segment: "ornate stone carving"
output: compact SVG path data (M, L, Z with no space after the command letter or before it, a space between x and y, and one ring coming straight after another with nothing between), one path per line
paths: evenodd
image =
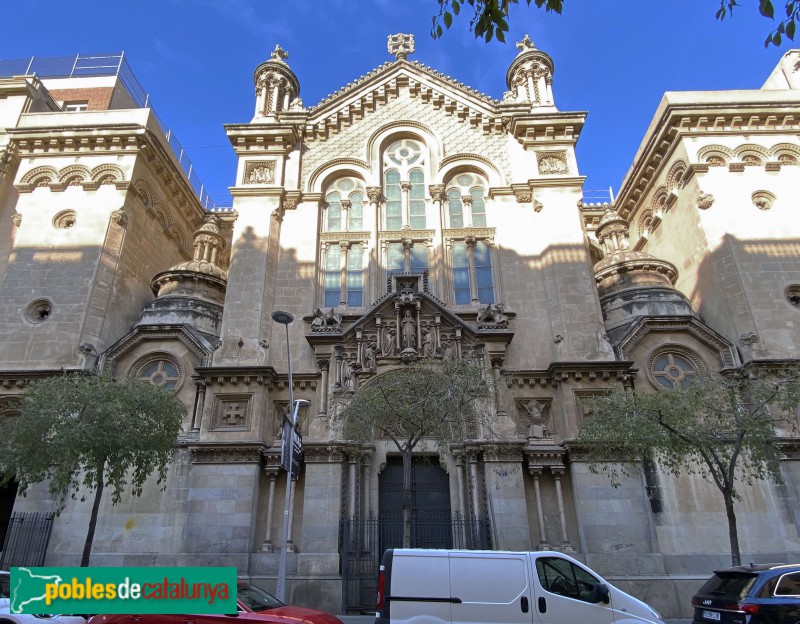
M340 333L342 317L332 307L327 313L323 313L318 307L313 312L313 318L311 322L311 331L322 333Z
M534 42L530 39L528 34L525 34L522 40L514 45L520 50L520 53L534 50L535 46Z
M551 427L550 408L551 399L522 398L516 400L516 406L519 425L525 427L524 432L525 436L530 439L539 439L550 438L553 432Z
M362 370L369 372L374 372L376 369L376 344L372 341L368 340L364 342L362 349Z
M715 199L713 195L709 193L701 193L697 199L697 208L700 209L705 210L711 207L714 203Z
M387 39L387 46L389 54L395 56L396 60L404 60L415 51L414 34L401 34L389 35Z
M406 309L403 317L401 321L401 344L404 350L409 349L416 350L417 344L417 339L416 320L412 317L410 309Z
M205 464L215 464L232 463L236 464L245 463L261 463L262 449L258 447L251 447L201 447L192 449L192 463Z
M275 48L270 56L271 59L276 61L283 62L289 57L289 53L282 49L280 45L276 44Z
M528 190L514 190L515 197L518 203L530 203L532 200L532 192Z
M533 204L534 211L537 213L541 212L543 208L543 204L539 201L534 199Z
M17 212L15 212L12 216L12 220L14 224L16 227L20 227L22 222L22 214Z
M382 187L367 187L366 189L368 198L370 203L380 203L382 196Z
M753 193L751 197L754 205L761 210L770 210L773 206L776 199L775 195L768 191L760 190Z
M126 227L128 223L128 216L127 212L123 209L117 209L111 213L111 219L113 222L121 227Z
M504 305L499 304L488 304L484 309L480 311L477 317L477 321L478 329L507 329L509 320L507 316L504 312Z
M273 159L268 161L251 161L246 163L243 181L244 184L273 184L276 164Z
M743 334L739 337L739 342L741 346L752 346L760 341L758 335L751 331Z
M216 395L214 399L212 420L210 430L244 431L249 430L250 426L250 417L253 394L225 394L223 395Z
M555 175L568 173L568 167L567 163L566 152L561 151L555 152L538 152L537 157L538 171L540 175Z
M429 192L431 197L433 201L438 202L444 201L445 185L441 184L435 185L429 185Z
M343 463L345 456L342 448L335 446L316 446L304 445L304 459L306 463Z

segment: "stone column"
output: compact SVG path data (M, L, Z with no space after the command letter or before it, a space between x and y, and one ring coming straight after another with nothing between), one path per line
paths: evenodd
M350 241L340 241L339 244L341 249L340 268L340 305L346 305L347 301L347 279L348 257L350 245Z
M328 375L330 359L328 355L324 357L319 357L316 359L316 363L321 375L320 383L317 387L316 391L317 395L317 403L319 407L318 416L327 416L328 400Z
M402 207L401 211L402 217L402 226L404 229L410 227L410 208L409 193L411 185L410 181L401 181L400 185L402 193Z
M196 381L196 393L195 408L192 420L192 432L199 432L202 420L202 416L204 408L206 388L206 383L204 380Z
M555 481L556 493L559 512L560 523L562 543L562 550L569 552L575 551L568 539L566 519L561 484L561 478L565 472L565 467L551 467L550 469Z
M367 187L366 190L370 205L373 207L373 217L374 221L372 245L374 255L371 259L375 266L381 266L381 258L379 257L381 250L378 237L378 233L381 228L380 217L380 201L382 197L382 187ZM381 271L373 271L374 275L372 285L374 296L370 297L370 301L375 300L383 294L385 286L381 284Z
M476 237L469 236L465 238L467 249L467 251L469 270L471 304L475 304L479 303L478 296L476 270L474 255L474 248L477 243Z
M460 528L460 547L466 547L466 534L465 527L469 517L466 502L465 485L464 454L460 451L453 451L453 457L456 471L457 485L458 506L457 510L463 522Z
M340 226L342 231L348 231L349 227L349 210L353 203L349 200L341 200L340 203L342 209Z
M463 195L461 199L462 199L463 211L464 227L473 227L472 206L472 195Z
M537 516L539 527L539 534L540 540L538 548L540 550L549 550L550 548L546 539L546 534L541 496L540 483L539 479L543 472L543 466L529 466L529 471L533 478L534 482L534 489L536 502Z
M269 480L269 485L267 505L265 540L259 552L274 552L274 545L271 538L274 504L275 487L278 474L278 469L274 466L265 466L264 470Z

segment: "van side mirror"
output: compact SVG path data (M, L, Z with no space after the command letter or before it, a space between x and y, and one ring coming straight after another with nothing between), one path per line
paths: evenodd
M610 601L609 594L609 590L608 586L602 583L597 583L594 585L593 592L591 602L596 603L602 602L607 605Z

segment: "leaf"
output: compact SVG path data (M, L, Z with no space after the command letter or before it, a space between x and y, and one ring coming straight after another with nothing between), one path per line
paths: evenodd
M497 40L503 43L505 43L505 36L503 32L503 31L498 29L496 36Z
M774 8L772 0L760 0L759 11L762 16L772 19L774 18Z
M449 29L451 27L453 19L453 15L448 11L443 12L443 20L445 27Z
M453 14L458 15L460 12L460 5L458 1L459 0L453 0L452 8Z
M787 25L785 31L787 36L792 40L794 40L794 38L796 27L796 22L794 21L790 21Z

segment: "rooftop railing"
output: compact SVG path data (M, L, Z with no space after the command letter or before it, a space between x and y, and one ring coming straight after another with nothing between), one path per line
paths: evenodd
M0 60L0 77L27 75L37 75L40 79L57 78L70 78L104 76L117 76L136 106L142 108L150 108L166 139L176 157L194 192L206 210L220 212L225 210L226 206L219 206L211 199L194 170L191 160L175 135L157 114L151 103L150 96L136 78L128 63L124 52L112 54L65 57L32 57L24 59Z

